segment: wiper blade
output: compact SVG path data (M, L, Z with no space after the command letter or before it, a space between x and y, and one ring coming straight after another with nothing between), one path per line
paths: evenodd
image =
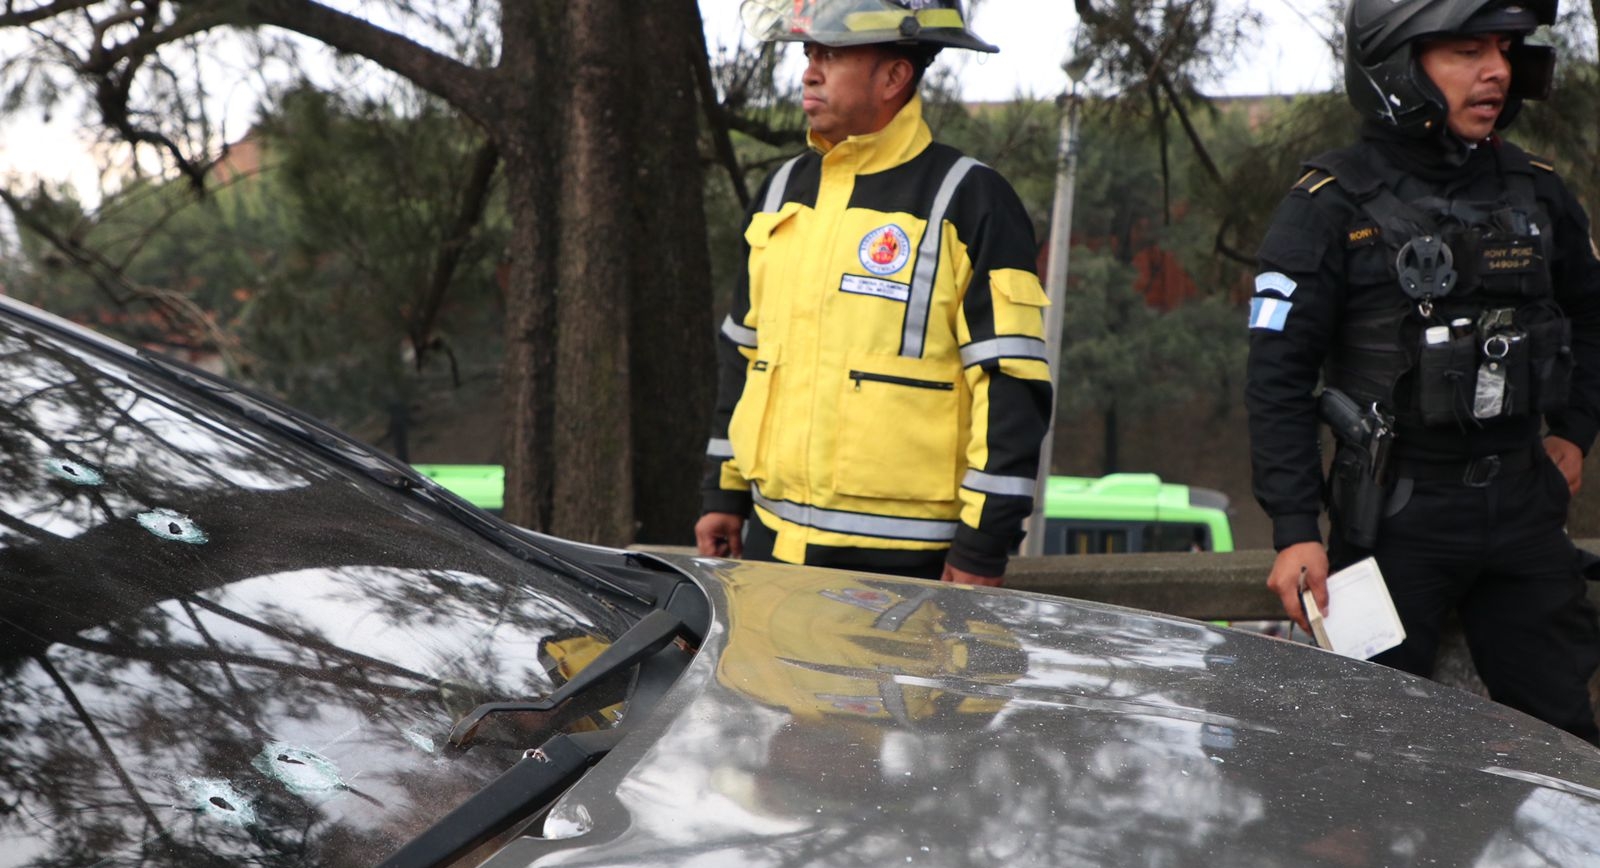
M448 741L453 746L464 747L474 736L485 718L496 714L548 712L602 680L630 667L643 658L655 654L672 641L682 636L692 636L689 628L679 616L664 609L659 609L649 613L621 636L575 676L546 698L532 702L493 702L481 704L458 722L451 732Z
M640 668L626 710L628 724L620 723L608 730L554 735L538 748L525 752L524 758L401 849L378 868L441 868L547 807L626 736L632 722L646 715L687 664L692 652L675 646L674 639L687 639L697 644L703 637L678 614L659 608L640 620L563 687L545 699L535 703L489 703L479 706L453 729L449 741L457 747L470 739L484 718L501 712L548 711L588 688L638 662ZM687 598L672 597L668 605L693 606Z
M449 864L540 809L573 784L620 741L625 732L615 729L555 736L536 749L527 751L520 761L380 865L379 868L431 868Z

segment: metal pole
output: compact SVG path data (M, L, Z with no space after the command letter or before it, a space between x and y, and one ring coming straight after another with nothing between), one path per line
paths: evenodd
M1055 391L1059 391L1061 354L1071 236L1071 222L1078 152L1078 133L1077 116L1080 105L1076 78L1068 92L1060 98L1063 108L1057 167L1057 181L1052 213L1048 265L1045 288L1050 304L1045 313L1044 324L1050 380ZM1026 535L1020 550L1023 557L1042 556L1045 536L1045 504L1048 479L1050 474L1055 430L1055 414L1053 401L1049 425L1040 449L1038 476L1035 485L1033 511L1024 524Z

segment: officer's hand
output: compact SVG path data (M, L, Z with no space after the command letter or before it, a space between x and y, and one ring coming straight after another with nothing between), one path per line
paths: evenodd
M1548 455L1565 477L1571 494L1575 497L1582 485L1582 467L1583 455L1581 449L1573 443L1560 437L1550 436L1544 439L1544 447Z
M1326 586L1329 569L1326 551L1320 542L1305 542L1289 546L1278 553L1267 582L1268 588L1279 596L1285 613L1306 632L1311 632L1305 616L1300 596L1303 575L1305 588L1310 589L1318 606L1325 615L1328 611L1328 598Z
M744 522L743 517L732 513L707 512L695 524L695 536L699 555L738 558L742 557L742 544L741 533Z
M1003 584L1003 576L983 576L965 571L946 563L940 581L950 583L998 587Z

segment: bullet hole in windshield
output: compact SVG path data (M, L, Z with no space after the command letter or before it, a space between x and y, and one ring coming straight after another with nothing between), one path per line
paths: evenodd
M45 466L47 470L57 477L81 486L97 486L103 483L104 479L101 473L88 465L69 459L52 458L45 461Z
M217 821L242 827L253 825L257 820L256 814L249 800L233 788L229 780L190 778L180 783L180 787L188 797L193 810L204 816Z
M141 513L136 517L139 524L151 533L160 538L171 541L195 545L199 545L208 542L208 536L190 518L170 509L162 508Z
M345 786L334 763L330 760L312 751L280 743L272 743L265 746L252 762L253 766L265 775L280 782L292 792L302 796L331 793L343 790Z
M403 732L404 738L416 748L430 754L436 753L437 746L433 738L417 729L408 729Z

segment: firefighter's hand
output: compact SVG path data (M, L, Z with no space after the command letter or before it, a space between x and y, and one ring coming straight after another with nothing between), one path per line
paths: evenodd
M1315 602L1325 615L1328 611L1328 598L1326 586L1329 568L1326 550L1320 542L1303 542L1286 547L1277 555L1267 582L1268 588L1278 595L1286 614L1307 633L1311 632L1301 601L1300 594L1302 589L1311 589Z
M979 585L997 587L1002 585L1004 576L982 576L965 571L946 563L941 578L941 582L972 585Z
M1580 448L1572 442L1556 436L1548 436L1543 441L1546 452L1565 478L1571 494L1576 496L1582 484L1582 470L1583 454Z
M745 518L735 514L715 512L707 512L695 524L695 536L699 555L738 558L742 557L742 544L741 533Z

